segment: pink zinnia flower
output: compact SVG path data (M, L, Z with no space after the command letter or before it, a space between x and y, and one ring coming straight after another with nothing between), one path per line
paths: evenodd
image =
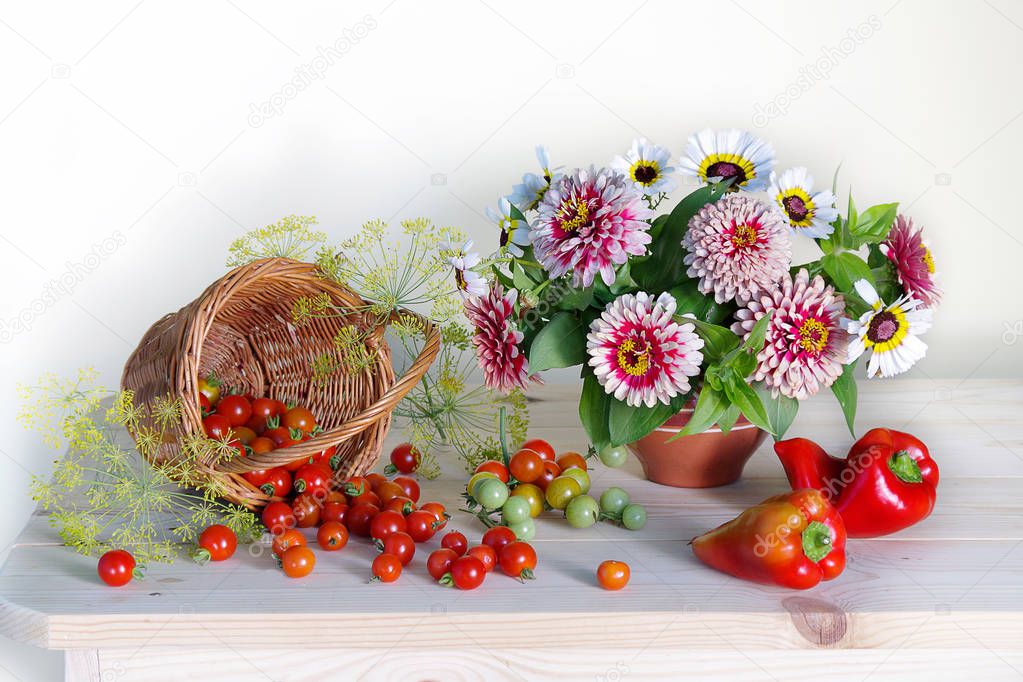
M778 285L736 312L737 321L731 328L738 335L747 336L757 321L769 313L774 312L767 329L764 346L757 355L758 364L753 380L763 381L775 397L780 393L788 397L802 400L831 385L843 371L850 335L840 327L845 308L843 297L826 284L821 276L815 276L811 282L806 269L800 269L794 281L787 273Z
M703 357L700 351L705 342L694 333L693 323L678 324L673 317L677 303L670 294L663 293L656 300L645 291L621 296L609 304L600 317L592 322L587 339L589 362L598 381L608 393L632 406L652 407L658 402L668 405L673 397L690 392L689 378L698 374Z
M741 306L763 291L770 290L788 271L791 261L791 248L787 229L780 214L766 205L744 194L729 194L718 201L706 205L690 221L682 243L687 253L684 258L688 276L699 279L699 290L706 294L713 293L717 303L723 303L734 298Z
M479 364L483 371L485 383L488 388L509 391L515 388L524 388L528 377L527 359L518 347L524 335L512 325L511 320L518 291L512 290L505 294L500 283L494 282L487 293L482 296L468 298L464 303L464 313L476 330L472 340Z
M648 233L649 224L645 221L654 214L643 199L642 195L625 176L607 169L598 170L591 168L578 170L554 181L538 207L539 217L529 235L537 259L554 279L572 271L574 286L589 287L598 272L606 285L611 285L615 280L615 267L625 263L630 255L643 255L651 238Z
M927 241L922 239L922 230L914 227L912 219L903 215L898 215L885 241L880 244L880 250L894 265L899 282L906 293L922 302L927 307L932 307L939 302L942 293L937 285L934 261Z

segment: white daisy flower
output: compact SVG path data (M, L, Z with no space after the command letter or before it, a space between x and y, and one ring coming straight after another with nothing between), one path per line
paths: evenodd
M562 175L551 169L548 151L544 146L538 145L535 150L537 159L540 165L541 173L525 173L520 184L513 186L512 194L507 198L524 213L537 208L551 183Z
M459 293L465 298L476 296L481 296L487 293L488 288L486 279L472 269L479 264L482 260L478 253L472 251L473 244L472 240L468 240L460 248L446 245L441 246L442 251L448 252L452 255L447 256L446 261L454 270L456 283Z
M768 192L780 209L793 233L801 234L813 238L827 238L834 230L831 224L837 217L836 198L829 189L813 193L813 179L806 167L796 167L787 170L779 177L774 171L770 175L770 185Z
M516 256L522 256L524 252L521 247L530 245L529 234L530 227L527 221L514 218L512 214L512 204L508 197L501 197L498 202L498 210L496 211L491 207L485 208L487 217L498 226L500 231L499 244L502 250L506 250Z
M869 349L871 354L867 370L868 377L890 377L906 371L926 354L927 345L917 337L931 328L932 310L924 307L920 300L906 294L890 305L886 305L869 282L862 279L855 283L856 292L872 308L857 320L843 319L842 326L853 336L849 343L846 364L852 363Z
M766 188L768 176L775 164L774 150L769 143L745 131L734 129L715 131L709 128L689 137L685 157L681 158L679 167L682 173L699 178L700 182L711 183L736 178L732 187L748 191L758 191Z
M676 181L670 176L677 170L669 165L671 154L666 148L650 143L643 137L633 141L631 148L624 156L617 156L611 163L612 168L625 174L645 196L654 196L672 191L676 186Z

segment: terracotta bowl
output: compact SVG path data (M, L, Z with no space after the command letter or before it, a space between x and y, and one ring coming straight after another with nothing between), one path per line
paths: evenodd
M698 434L684 436L672 442L666 442L674 436L687 424L693 410L687 407L642 439L627 446L641 462L647 479L659 484L677 487L701 488L725 485L736 481L741 475L745 464L766 437L765 432L741 417L726 435L716 426Z

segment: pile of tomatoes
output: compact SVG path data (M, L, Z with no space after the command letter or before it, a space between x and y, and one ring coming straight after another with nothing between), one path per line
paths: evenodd
M534 570L537 564L537 553L529 543L518 540L513 532L507 527L499 526L487 530L483 535L480 544L470 548L464 534L453 530L442 539L441 547L430 554L426 566L432 578L442 585L465 590L475 589L483 583L487 574L497 566L507 575L522 581L534 578Z
M632 530L638 530L646 524L646 511L642 505L632 503L627 492L619 487L610 487L597 499L588 494L591 486L587 459L596 453L592 451L586 456L576 452L567 452L558 457L550 443L540 438L525 442L508 460L508 464L494 460L485 461L478 466L466 486L465 496L469 510L476 513L487 526L495 523L490 515L500 513L500 523L510 528L518 539L528 541L535 537L535 519L546 509L561 510L569 524L577 528L587 528L602 520L612 521ZM620 465L625 456L615 450L600 453L600 460Z

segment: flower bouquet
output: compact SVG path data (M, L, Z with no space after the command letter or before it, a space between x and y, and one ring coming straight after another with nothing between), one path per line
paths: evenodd
M529 174L487 214L498 225L499 248L489 258L473 253L471 241L447 252L474 333L472 340L487 386L504 390L524 388L547 369L581 366L580 419L596 449L638 442L688 406L688 420L672 439L713 429L727 434L741 420L781 438L797 414L799 402L828 387L837 396L851 430L856 410L855 365L866 354L866 376L890 377L905 371L925 355L924 334L940 296L930 250L912 220L890 202L858 211L850 195L844 216L837 207L836 188L820 189L804 166L775 173L775 153L769 143L740 130L704 131L694 135L674 168L669 150L640 139L608 165L564 171L551 167L546 149L536 149L542 171ZM667 211L660 210L680 174L700 185ZM820 251L816 261L793 263L793 240L811 239Z

